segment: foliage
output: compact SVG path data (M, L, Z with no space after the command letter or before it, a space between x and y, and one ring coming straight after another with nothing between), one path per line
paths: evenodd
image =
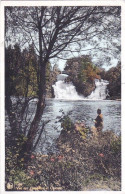
M83 120L82 122L78 121L75 123L75 130L79 132L80 136L84 139L86 139L87 138L89 133L90 133L90 128L89 130L87 126L86 128L85 122Z
M24 165L23 161L24 163L24 158L20 158L19 155L20 151L21 151L23 146L27 140L27 139L22 133L20 136L20 134L14 139L15 140L11 139L10 145L6 147L6 167L8 172L10 168L11 169L12 169L16 167L17 166L21 167L22 169Z
M11 171L12 172L10 176L9 177L8 181L6 181L6 190L12 190L14 191L20 189L18 190L23 190L24 187L28 187L29 188L37 185L38 184L38 180L33 178L33 177L28 176L27 172L25 172L27 171L22 169L16 168ZM10 187L9 185L11 184L12 186Z
M111 143L111 150L114 155L119 155L117 154L121 153L121 137L120 136L117 138L112 140Z
M74 129L74 125L69 116L68 115L64 115L64 116L61 120L61 127L66 131L72 131Z
M101 181L100 187L106 184L110 189L115 190L112 186L116 180L120 180L120 149L121 151L120 142L120 137L116 138L116 136L111 132L106 132L102 133L102 136L96 139L92 137L83 141L81 138L81 135L79 136L76 129L75 129L69 133L68 129L64 132L66 132L65 137L61 134L59 138L61 142L57 145L60 146L59 151L61 151L56 154L44 155L38 154L34 155L33 153L31 156L31 160L26 169L24 168L20 168L14 164L13 166L11 165L9 169L10 173L9 177L6 177L6 187L8 182L13 184L12 188L6 190L13 190L17 191L22 190L37 190L41 191L45 190L52 191L80 191L87 187L88 184L92 184L97 181ZM107 184L110 178L112 181L111 185ZM65 142L63 141L64 137L66 140ZM77 138L77 143L75 142ZM10 153L7 154L10 156Z
M95 78L100 79L99 72L100 72L98 67L93 64L91 59L90 56L84 55L84 56L73 58L72 57L69 61L68 59L65 67L65 69L69 74L70 75L74 76L74 77L79 80L78 81L83 83L88 82L93 82Z
M21 51L20 47L17 44L13 46L13 49L10 45L5 51L5 59L6 59L5 63L6 67L5 66L6 74L6 95L10 94L8 90L11 90L10 93L11 91L10 95L19 96L26 96L24 97L33 96L37 96L38 89L37 78L38 64L38 60L35 53L34 49L32 45L29 46L29 50L28 48Z
M80 69L78 76L78 77L80 80L80 82L90 82L90 83L94 81L94 79L100 79L100 78L99 74L98 76L99 70L92 62L90 58L91 57L85 56L87 57L83 57L81 60L81 64Z
M94 158L95 164L96 164L98 168L98 172L112 177L113 176L120 178L121 176L121 137L116 135L111 131L105 131L107 132L102 132L102 134L96 139L94 139L95 146L94 146L96 149L96 153L94 154L95 149L92 149L92 147L89 148L91 148L91 152L96 156ZM89 154L92 155L91 153Z
M116 67L113 67L103 74L102 77L103 78L109 81L109 86L108 84L107 88L109 92L109 98L114 99L121 99L121 63L119 62Z
M78 135L77 130L76 131L69 134L67 133L64 137L61 133L58 143L60 150L64 155L64 156L68 155L69 159L71 156L71 160L76 162L79 166L80 171L77 168L77 172L81 172L80 173L79 176L82 181L83 186L84 184L83 191L85 186L86 188L88 184L93 184L93 182L98 182L101 178L102 187L105 183L110 187L108 184L109 177L113 180L119 180L120 182L121 172L121 154L120 137L115 135L112 131L102 132L101 136L94 137L91 135L88 139L84 139L84 141L82 141L81 136ZM113 190L115 190L112 186L111 184L112 191ZM71 147L70 151L67 149ZM77 178L77 182L79 180L78 176Z
M6 146L5 160L5 164L6 178L5 176L6 184L6 190L18 190L18 186L22 191L24 187L30 188L31 187L39 185L39 182L37 177L34 179L32 171L28 172L27 167L29 162L31 162L32 158L34 158L34 155L27 154L25 151L26 150L23 150L24 152L22 155L22 149L25 144L27 140L27 138L22 134L18 134L18 135L14 141L12 139L8 146ZM28 164L26 161L24 157L28 158Z
M6 48L5 53L5 59L6 59L5 63L6 77L5 75L6 83L5 87L6 91L6 96L14 96L19 97L17 96L30 97L38 97L39 72L39 61L34 49L33 45L30 45L29 48L26 48L21 51L21 50L20 46L16 44L12 47L10 46ZM58 72L51 71L51 64L52 63L48 62L46 68L46 75L45 73L46 81L46 95L52 96L52 84L55 82L56 78Z
M13 142L13 139L7 147L6 145L6 150L5 157L6 155L5 162L5 167L6 175L5 180L6 178L6 189L9 190L14 190L15 185L22 184L25 186L32 186L37 183L37 180L35 180L31 177L28 178L28 176L26 172L26 166L24 158L24 154L21 158L20 152L22 151L23 144L24 145L27 140L27 139L22 133L21 135L19 134ZM10 185L11 182L11 187Z
M69 76L68 78L70 82L71 81L72 81L76 88L77 92L86 96L90 95L91 92L95 89L95 85L94 81L95 79L99 79L101 78L99 74L100 74L100 71L98 67L93 64L90 56L86 55L83 56L74 58L68 59L65 68L65 70Z

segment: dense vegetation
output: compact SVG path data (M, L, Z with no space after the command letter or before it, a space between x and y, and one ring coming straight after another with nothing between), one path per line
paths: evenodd
M5 51L5 62L6 68L5 66L6 74L6 94L7 96L9 92L10 95L19 96L26 96L24 97L33 96L37 96L38 90L37 80L38 66L38 58L36 54L32 45L29 46L29 48L25 49L22 51L18 44L17 44L12 47L10 45Z
M80 57L72 58L67 61L66 66L64 70L69 74L68 81L72 81L75 86L78 93L83 95L86 96L90 95L91 93L95 88L95 84L94 80L96 79L100 79L101 78L99 74L100 74L100 71L98 67L93 64L91 59L90 56L82 56Z
M7 47L5 51L5 65L6 76L5 74L6 82L6 97L9 93L10 96L14 96L33 97L38 97L38 85L39 81L36 79L38 79L39 69L39 61L35 51L33 45L30 45L29 48L25 49L21 51L21 49L18 44L15 44L12 48L12 46ZM48 63L46 67L46 95L47 97L51 97L53 96L52 85L55 81L58 73L59 73L59 70L53 71L50 63Z
M116 67L113 67L111 68L107 71L102 73L102 75L101 75L103 79L105 79L109 81L109 84L107 88L108 88L109 94L109 98L112 99L121 99L121 63L118 63Z

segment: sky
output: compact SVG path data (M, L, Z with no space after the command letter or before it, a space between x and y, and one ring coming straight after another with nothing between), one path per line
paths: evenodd
M101 67L105 69L107 72L111 67L115 67L118 63L118 59L113 56L110 62L111 63L105 62L104 63ZM50 61L53 67L55 64L59 67L59 68L62 72L63 71L65 67L66 63L66 58L65 60L59 59L55 59L57 60L52 60ZM98 49L97 53L98 51L98 55L99 57L100 58L96 57L92 57L92 60L93 64L98 65L99 65L98 61L97 63L98 59L102 58L101 57L101 51L100 53ZM72 54L69 58L75 57L78 57L82 55L87 55L88 53L87 51L85 52L86 51L79 53L74 53L74 57ZM87 49L92 48L88 45L89 46L85 48Z

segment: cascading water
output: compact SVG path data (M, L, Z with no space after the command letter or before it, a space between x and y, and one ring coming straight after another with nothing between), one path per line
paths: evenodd
M98 100L102 100L106 99L107 95L108 97L107 85L110 83L106 80L104 80L100 79L102 80L95 79L95 83L96 87L94 91L86 98L89 99Z
M67 83L66 84L65 79L69 76L65 74L60 74L59 76L58 74L57 81L55 84L56 85L53 85L55 97L55 99L60 99L75 100L81 100L85 97L78 95L78 94L76 90L74 85L71 83Z
M95 100L102 100L106 99L107 93L107 89L108 81L104 80L100 79L102 80L95 79L95 83L96 87L94 91L87 97L85 97L82 95L78 95L78 94L75 87L72 83L67 83L66 84L65 79L69 76L65 74L61 74L57 76L57 81L54 86L53 84L55 99L59 99L76 100L88 100L86 99Z

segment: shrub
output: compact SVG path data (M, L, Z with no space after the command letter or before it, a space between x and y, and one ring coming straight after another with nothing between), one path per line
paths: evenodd
M66 131L72 131L74 129L74 125L69 116L65 115L64 116L61 121L61 127Z
M111 143L111 150L114 155L116 155L120 153L121 153L121 137L120 136L118 137L117 138L112 140Z
M6 181L6 189L9 190L9 186L11 182L12 183L11 187L11 190L13 190L12 185L13 185L14 188L14 184L20 182L21 179L23 183L24 182L26 182L26 177L25 168L24 169L25 164L24 157L21 156L20 153L21 150L23 145L24 145L27 140L27 138L22 134L18 134L16 138L10 142L10 143L7 147L6 145L5 154L5 161ZM25 179L24 181L23 180L24 179Z

